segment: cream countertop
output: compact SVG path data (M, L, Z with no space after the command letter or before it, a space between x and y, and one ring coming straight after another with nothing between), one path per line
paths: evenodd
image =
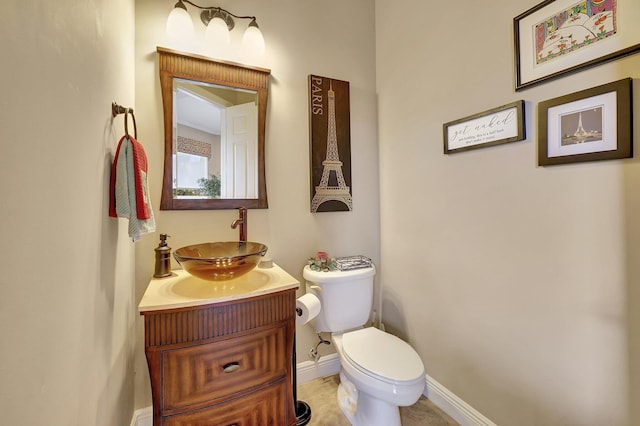
M138 307L140 313L151 311L197 306L242 299L272 293L299 287L299 281L275 264L270 268L257 268L243 276L232 280L215 282L203 280L192 276L182 269L173 270L171 277L151 279Z

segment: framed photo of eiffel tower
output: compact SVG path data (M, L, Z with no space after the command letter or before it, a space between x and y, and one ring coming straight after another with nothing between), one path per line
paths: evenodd
M632 127L632 78L627 78L622 80L541 102L538 106L538 165L543 166L589 161L629 158L633 156Z
M311 212L352 211L351 172L350 119L349 82L315 75L309 75L309 101L311 200Z

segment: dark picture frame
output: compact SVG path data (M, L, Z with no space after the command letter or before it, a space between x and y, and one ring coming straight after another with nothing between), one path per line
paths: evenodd
M538 165L543 166L581 162L628 158L633 157L632 122L632 78L626 78L621 80L538 103Z
M640 34L637 30L637 26L640 21L640 0L546 0L514 18L515 76L515 90L519 91L552 79L556 78L629 55L640 51Z
M309 75L308 84L309 107L310 155L310 209L311 213L345 211L353 211L352 186L350 118L350 82L316 75Z
M518 141L525 139L524 109L524 100L520 100L473 115L443 124L444 148L444 153L448 154Z

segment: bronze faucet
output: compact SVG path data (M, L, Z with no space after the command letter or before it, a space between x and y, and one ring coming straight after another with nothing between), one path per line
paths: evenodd
M231 229L236 229L240 224L239 235L239 242L247 242L247 210L245 207L241 207L237 210L239 210L239 218L233 221L231 225Z

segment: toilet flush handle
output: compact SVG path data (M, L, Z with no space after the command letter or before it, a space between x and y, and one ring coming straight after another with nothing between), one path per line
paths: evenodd
M320 286L316 285L310 285L309 288L313 290L315 290L319 292L322 290Z

